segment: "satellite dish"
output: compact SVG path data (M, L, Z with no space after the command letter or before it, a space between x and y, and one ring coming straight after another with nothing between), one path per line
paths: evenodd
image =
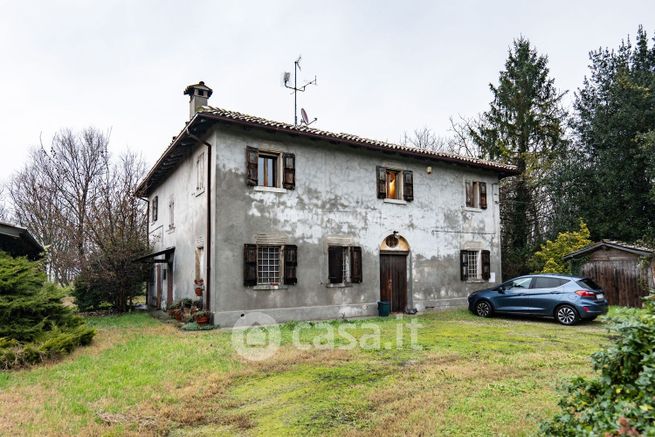
M309 124L309 119L307 113L304 108L301 108L301 117L304 124L307 125Z

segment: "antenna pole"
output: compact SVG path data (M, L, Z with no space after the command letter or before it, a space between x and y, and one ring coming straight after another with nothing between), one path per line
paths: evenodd
M301 69L300 65L301 57L300 55L297 60L294 61L294 79L293 86L289 86L287 82L286 76L285 79L284 86L289 89L293 90L294 98L294 125L298 126L297 107L297 96L298 92L304 92L307 86L312 85L317 85L317 79L315 75L314 80L310 81L299 87L297 84L297 73Z

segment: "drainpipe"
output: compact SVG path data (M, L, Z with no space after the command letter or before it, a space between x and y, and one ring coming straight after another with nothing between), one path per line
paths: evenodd
M211 171L212 165L211 158L212 146L209 142L205 141L190 133L188 126L185 129L186 134L192 139L200 144L204 144L207 148L208 152L207 161L207 184L206 188L207 200L207 210L206 233L206 270L205 291L205 300L204 309L207 311L211 311L210 301L211 295L210 291L211 279Z

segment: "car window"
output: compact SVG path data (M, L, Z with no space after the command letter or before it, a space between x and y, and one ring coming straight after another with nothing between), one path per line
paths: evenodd
M547 277L536 277L533 282L531 288L556 288L569 281L568 280L559 278Z
M530 283L532 280L531 276L526 278L519 278L512 281L511 282L511 287L514 288L526 288L526 289L530 287Z
M583 279L575 282L579 285L579 286L587 289L594 290L598 290L602 288L590 278L585 278Z

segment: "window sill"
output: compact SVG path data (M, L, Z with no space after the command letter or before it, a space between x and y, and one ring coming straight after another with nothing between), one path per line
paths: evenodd
M407 205L407 201L400 199L396 199L386 198L383 200L385 204L386 203L402 205Z
M352 287L352 283L327 283L326 286L326 288L347 288Z
M467 207L463 207L463 209L464 211L473 212L479 213L484 211L486 210L481 208Z
M256 186L254 186L253 189L255 191L264 192L285 193L289 190L285 190L287 189L276 187Z
M489 282L485 280L480 278L481 279L467 279L466 282L469 283L482 283Z
M271 285L261 284L252 287L253 290L261 291L274 290L283 290L288 288L288 286L286 285Z

